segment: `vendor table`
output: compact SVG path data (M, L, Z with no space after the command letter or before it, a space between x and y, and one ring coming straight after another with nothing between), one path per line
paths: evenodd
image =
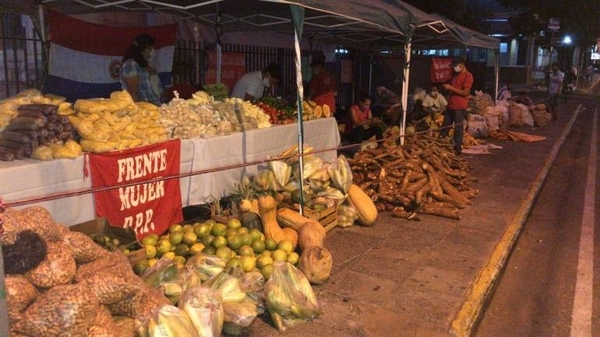
M197 138L182 140L180 173L185 174L202 171L207 173L180 178L182 201L183 206L205 203L212 198L219 198L226 195L240 179L243 173L254 174L257 169L256 165L225 170L218 170L222 166L234 166L264 160L279 153L298 142L298 124L288 124L212 138ZM84 175L86 156L80 156L75 159L57 159L50 161L43 161L28 159L9 162L0 162L0 196L4 203L47 196L53 194L91 189L91 178ZM80 195L35 203L48 209L56 221L68 226L94 219L94 206L92 194ZM317 151L331 149L317 154L326 161L333 161L337 155L336 147L340 144L340 138L336 121L333 117L304 122L304 144L314 147ZM22 208L33 204L17 207Z

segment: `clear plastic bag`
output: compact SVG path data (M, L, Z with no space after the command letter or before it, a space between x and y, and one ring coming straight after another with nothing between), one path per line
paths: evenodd
M199 337L216 337L220 336L222 331L224 318L224 312L222 303L222 299L218 291L203 287L193 287L184 291L178 305L180 309L186 312L198 332Z
M333 162L327 166L327 171L331 180L332 185L337 188L345 194L347 193L352 183L352 173L351 168L345 156L341 155Z
M266 301L266 305L270 315L276 327L280 331L285 331L287 328L309 320L320 315L320 310L310 283L302 272L287 262L276 261L274 264L274 271L270 278L265 285Z
M138 328L139 337L167 337L176 336L199 337L198 332L187 313L177 307L170 305L163 305L156 308L148 318Z

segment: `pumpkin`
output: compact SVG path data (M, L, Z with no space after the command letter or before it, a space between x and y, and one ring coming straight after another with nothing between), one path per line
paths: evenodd
M355 184L351 184L347 194L348 195L348 199L352 206L356 209L359 223L364 226L372 226L374 225L378 215L377 209L373 201L360 187Z
M318 222L313 220L309 220L302 225L298 230L299 246L302 251L314 246L323 247L326 234L325 230L322 225Z
M283 207L277 210L277 219L278 223L284 227L288 227L294 229L298 231L304 224L305 222L312 221L310 218L300 215L300 213L287 207Z
M258 208L265 236L273 239L277 242L284 240L290 241L295 249L298 243L298 234L294 229L288 228L281 229L277 221L277 203L273 197L269 195L264 195L259 197L258 202Z
M298 267L305 275L311 284L321 284L330 278L333 262L331 253L326 248L317 246L312 246L303 251L300 257Z

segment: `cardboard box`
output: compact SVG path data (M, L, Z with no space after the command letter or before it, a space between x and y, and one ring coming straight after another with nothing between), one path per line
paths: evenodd
M96 234L104 234L118 239L121 244L130 244L136 242L136 236L134 231L130 229L126 229L110 225L109 221L105 218L98 218L68 227L71 231L75 231L83 233L89 236ZM128 260L132 265L145 258L146 258L145 249L139 249L130 252L127 256Z
M308 208L304 208L304 216L311 219L318 221L324 227L327 232L336 227L337 225L338 207L336 202L335 204L322 211L316 211L312 209Z

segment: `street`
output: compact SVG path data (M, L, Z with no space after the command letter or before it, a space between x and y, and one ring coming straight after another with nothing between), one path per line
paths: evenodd
M600 295L600 281L592 276L598 273L598 264L593 264L600 259L599 249L594 249L599 240L593 234L599 232L594 210L599 209L596 195L599 191L597 183L597 128L600 103L595 96L570 95L568 104L563 104L560 118L566 120L572 118L576 110L580 109L572 128L557 156L505 269L475 331L474 335L483 337L508 336L524 337L529 336L578 336L585 337L600 336Z

